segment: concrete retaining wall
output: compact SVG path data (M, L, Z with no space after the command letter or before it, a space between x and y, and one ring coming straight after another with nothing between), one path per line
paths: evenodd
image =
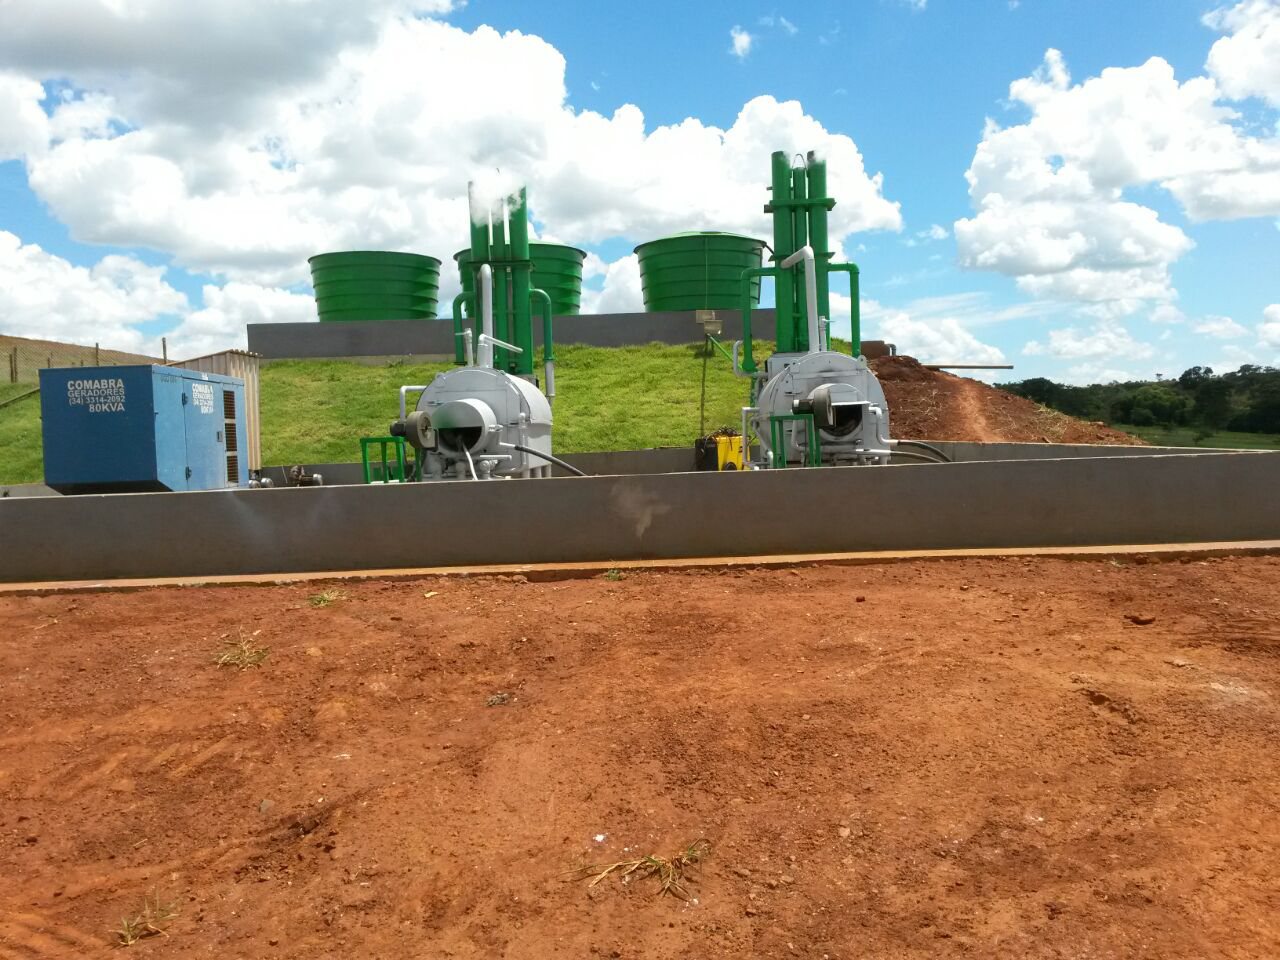
M936 441L931 443L957 462L974 462L1128 456L1179 455L1200 455L1206 453L1253 452L1194 448L1026 443L987 443ZM592 476L624 476L694 471L696 467L693 446L654 448L635 450L562 454L561 458ZM358 463L323 463L305 466L309 473L321 473L326 485L363 484L362 466ZM278 485L284 485L286 466L268 468L263 472ZM553 467L555 476L571 476L567 471Z
M248 349L267 359L454 355L454 333L452 320L423 321L375 321L352 323L273 323L248 325ZM553 319L555 343L611 347L652 343L684 344L702 341L703 328L694 320L694 312L664 312L566 316ZM772 308L753 311L753 335L766 339L773 337L776 313ZM722 340L742 339L741 314L737 311L718 311L723 324ZM534 323L535 344L542 345L541 322Z
M362 486L96 497L0 500L0 581L235 574L503 563L561 562L852 551L1214 541L1280 538L1280 455L1206 454L973 463L897 468L837 468L739 473L700 473L370 487Z

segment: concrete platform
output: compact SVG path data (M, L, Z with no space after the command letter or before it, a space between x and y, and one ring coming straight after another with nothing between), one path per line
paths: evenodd
M1238 542L960 550L880 551L853 553L774 555L751 557L712 557L606 563L529 564L404 568L192 577L164 577L99 581L94 580L0 583L0 595L14 595L141 590L159 587L268 586L277 584L343 581L518 576L537 582L592 578L613 571L665 571L711 569L774 569L801 566L845 566L984 558L1046 558L1088 561L1107 560L1142 562L1193 561L1216 557L1280 555L1280 540Z
M1243 452L1166 455L1102 455L889 467L824 468L722 473L687 472L500 481L69 497L0 499L0 583L258 575L537 564L615 566L622 562L850 553L1237 542L1280 539L1280 454Z

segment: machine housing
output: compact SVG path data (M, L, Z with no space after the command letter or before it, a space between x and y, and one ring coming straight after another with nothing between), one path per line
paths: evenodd
M860 465L886 463L889 457L889 427L888 408L882 386L863 359L828 350L817 350L804 354L772 355L767 362L751 426L770 465L781 466L791 463L818 465Z
M242 450L242 438L247 438L242 379L159 365L49 368L40 371L45 484L63 494L210 490L248 485L247 450Z

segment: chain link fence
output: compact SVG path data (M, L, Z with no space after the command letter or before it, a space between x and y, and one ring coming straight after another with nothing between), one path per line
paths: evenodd
M86 346L0 335L0 384L30 384L34 389L38 384L38 370L52 367L86 367L110 365L134 365L164 363L165 359L100 348L96 345Z

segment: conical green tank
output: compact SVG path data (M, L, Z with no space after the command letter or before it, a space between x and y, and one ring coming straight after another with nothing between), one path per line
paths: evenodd
M530 242L530 256L533 261L533 288L543 290L551 297L553 315L577 315L580 311L583 264L586 256L584 251L565 245L549 243ZM474 293L474 271L465 268L471 261L471 251L465 248L454 255L454 259L458 266L463 291L468 294Z
M418 254L391 252L352 251L321 254L309 259L319 319L324 322L383 320L419 320L435 318L437 311L440 261L433 257Z
M634 249L638 258L644 304L647 311L684 311L702 309L740 309L742 304L741 274L744 270L762 265L764 241L731 233L704 231L684 233L643 243ZM760 297L760 280L756 278L751 281L752 304L758 305Z

